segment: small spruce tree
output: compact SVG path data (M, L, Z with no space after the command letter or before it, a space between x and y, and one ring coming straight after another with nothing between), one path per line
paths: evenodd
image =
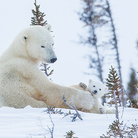
M31 25L38 25L45 26L47 24L47 20L44 20L44 17L47 15L43 12L40 12L40 5L38 5L36 4L36 0L35 1L34 3L35 9L36 10L32 9L33 18L32 16L31 19ZM54 70L49 71L49 74L47 70L51 69L49 68L51 67L47 67L47 64L42 63L41 67L44 67L40 70L44 71L44 73L48 76L50 76L53 72Z
M128 90L128 100L129 98L131 105L132 103L132 107L137 108L138 108L138 100L137 93L138 85L138 81L136 77L136 72L132 67L131 70L130 79L128 83L128 88L127 86Z
M35 0L34 7L35 5L35 9L36 10L32 9L33 17L31 17L31 25L38 25L45 26L47 23L46 19L45 21L44 18L46 16L44 12L40 12L40 5L38 5L36 4L36 0Z
M101 137L100 135L100 138L137 138L138 136L138 125L136 124L131 124L131 125L130 127L123 123L125 122L121 121L123 122L119 122L117 119L116 121L112 121L114 122L110 125L109 126L107 133L106 131L107 135L104 135L104 133Z
M123 91L123 87L121 83L120 79L116 70L111 66L111 69L108 70L110 70L108 76L108 78L106 80L106 84L109 89L108 93L106 95L107 98L111 98L111 99L109 103L110 104L114 104L115 103L114 98L114 92L115 92L117 103L119 103L120 106L121 104L121 103L123 99L122 99L124 94Z
M109 90L107 94L106 95L107 98L110 98L109 104L115 104L116 112L116 117L119 121L118 108L118 103L121 107L121 103L122 103L124 107L124 89L121 83L121 81L118 75L116 70L111 66L111 69L108 70L110 70L108 76L108 78L106 80L106 84Z
M72 130L68 132L66 132L66 135L63 135L67 138L78 138L73 136L75 134Z
M120 122L119 120L118 109L118 104L116 104L122 101L120 100L124 95L124 89L121 83L121 82L120 78L119 78L116 70L111 66L111 68L109 72L108 77L106 80L106 84L109 89L109 91L107 95L105 95L109 98L114 99L110 101L112 102L114 101L116 109L116 119L118 120L112 121L114 122L110 125L109 126L109 130L106 135L102 134L104 135L100 136L100 138L108 138L112 137L119 138L117 137L121 138L128 137L128 138L137 137L138 125L133 123L131 127L125 126L127 125L122 122L124 121Z
M136 77L136 71L132 68L131 68L130 81L129 79L128 86L128 95L130 99L130 100L135 99L135 96L137 92L137 88L135 86L138 82L137 78Z

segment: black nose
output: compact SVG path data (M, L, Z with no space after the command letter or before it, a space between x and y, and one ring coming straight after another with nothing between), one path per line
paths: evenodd
M97 92L97 90L94 90L93 93L96 94Z
M54 63L57 59L58 58L54 58L50 60L52 64L53 63Z

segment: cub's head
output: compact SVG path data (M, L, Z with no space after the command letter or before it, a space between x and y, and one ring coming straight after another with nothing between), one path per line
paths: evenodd
M95 96L93 97L97 97L98 98L103 96L108 89L102 82L98 81L89 80L89 82L88 87L87 87L90 92Z
M57 58L53 49L54 44L53 37L51 35L51 27L50 25L44 26L34 25L36 26L31 26L26 29L23 31L21 36L22 42L25 46L26 47L26 51L28 55L32 60L41 61L45 63L54 63L57 59Z

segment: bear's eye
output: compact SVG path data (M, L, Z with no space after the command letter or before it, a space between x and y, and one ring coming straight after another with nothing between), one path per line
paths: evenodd
M52 48L54 48L54 42L52 45Z
M27 38L28 37L24 36L24 39L27 40Z
M92 86L95 87L95 85Z
M102 90L100 89L99 89L100 91Z
M45 48L45 46L41 46L41 48Z

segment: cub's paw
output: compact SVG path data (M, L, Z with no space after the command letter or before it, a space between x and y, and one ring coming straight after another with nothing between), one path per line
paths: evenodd
M85 90L87 89L87 85L85 83L81 82L80 81L79 86Z

